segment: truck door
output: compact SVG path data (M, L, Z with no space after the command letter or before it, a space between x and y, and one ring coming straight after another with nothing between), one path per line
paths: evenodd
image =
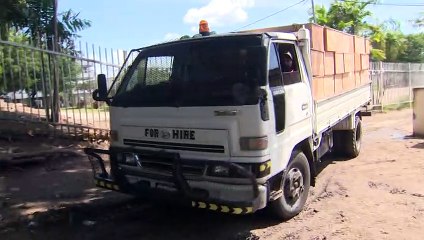
M290 156L292 150L295 145L312 134L312 98L310 86L303 63L298 57L300 55L294 43L288 42L274 42L270 48L270 64L277 59L280 72L279 77L274 77L270 65L269 78L269 83L273 97L275 124L276 143L274 146L277 153L275 157L284 160L278 163L284 168ZM276 59L271 56L275 50ZM276 81L278 78L281 80Z
M304 126L306 122L310 122L312 111L312 98L310 85L304 70L303 62L299 60L301 56L298 52L296 46L292 43L277 43L277 49L281 67L286 100L286 106L285 110L286 114L286 127L296 126L300 124ZM311 127L311 124L307 125Z

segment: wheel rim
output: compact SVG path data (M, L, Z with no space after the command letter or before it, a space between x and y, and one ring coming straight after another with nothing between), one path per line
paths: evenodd
M287 174L284 181L284 197L287 203L293 207L294 207L299 204L300 200L302 197L304 190L305 186L304 185L304 177L302 171L298 168L291 168Z

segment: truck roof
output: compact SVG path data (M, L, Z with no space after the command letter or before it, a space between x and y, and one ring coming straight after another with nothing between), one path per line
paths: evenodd
M182 39L172 40L170 41L152 45L140 48L133 50L138 50L151 48L166 45L173 44L181 42L190 42L201 41L206 39L217 38L233 37L242 36L260 36L265 35L272 38L275 38L287 40L291 40L295 41L297 39L295 35L292 33L271 32L261 33L250 33L230 32L232 33L216 34L208 36L193 38Z

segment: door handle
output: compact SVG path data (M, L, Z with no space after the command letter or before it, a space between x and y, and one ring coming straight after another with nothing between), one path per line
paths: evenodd
M239 111L237 110L221 110L223 111L218 110L216 111L214 111L215 116L235 116L237 115Z
M302 110L306 110L308 107L308 103L303 103L301 107L302 107Z

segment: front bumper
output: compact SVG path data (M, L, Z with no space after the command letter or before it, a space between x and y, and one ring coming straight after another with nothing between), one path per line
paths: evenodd
M230 168L248 180L249 184L232 184L188 179L184 178L182 163L178 153L154 153L160 155L166 154L168 158L172 157L172 175L167 177L160 176L149 174L138 174L130 177L137 179L137 181L128 181L113 175L114 172L123 170L118 170L113 159L113 152L109 150L86 148L85 152L89 157L93 169L95 184L100 187L112 190L154 199L169 199L175 202L180 202L181 204L193 207L226 213L239 214L248 214L265 207L267 202L267 186L258 184L255 176L241 165L234 163L228 163ZM100 155L108 155L111 160L111 170L107 171L105 161ZM129 171L123 171L124 175ZM168 189L164 188L166 185Z

